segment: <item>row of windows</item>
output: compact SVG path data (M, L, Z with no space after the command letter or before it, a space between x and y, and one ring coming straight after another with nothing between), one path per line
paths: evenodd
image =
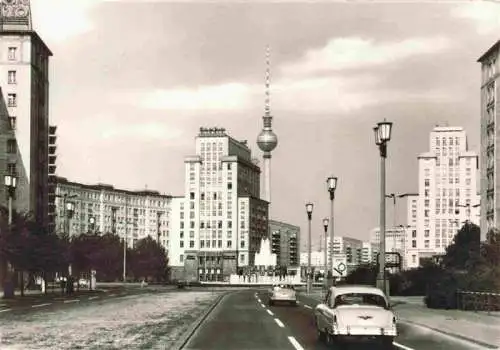
M447 140L449 145L449 146L453 146L454 144L458 146L460 145L460 137L435 137L435 142L436 146L442 145L443 146L447 146Z

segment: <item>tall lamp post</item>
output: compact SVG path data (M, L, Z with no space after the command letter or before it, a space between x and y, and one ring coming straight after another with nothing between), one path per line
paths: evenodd
M334 207L335 191L337 186L338 178L333 176L327 177L327 189L329 193L330 203L330 243L331 249L329 250L329 254L328 275L331 280L330 285L334 285L333 271L334 249Z
M65 200L66 218L66 227L67 237L71 238L71 220L74 214L74 210L75 210L73 202ZM68 273L70 277L72 274L72 267L70 263L68 267Z
M13 213L13 200L15 196L15 192L17 185L17 176L10 174L4 175L4 183L7 190L8 200L8 226L10 231L12 229ZM7 261L1 257L0 266L0 275L2 286L3 284L4 296L5 298L14 297L14 291L12 287L12 280L7 281L6 275L10 273Z
M313 208L313 204L309 202L309 203L306 204L306 210L308 218L308 259L307 280L307 293L310 293L312 288L312 280L311 259L312 250L311 241L311 225Z
M385 256L386 234L385 229L386 224L385 220L386 218L385 208L386 192L386 166L385 161L387 157L387 143L391 140L392 123L385 120L383 122L379 122L376 127L373 128L375 137L375 142L379 149L380 155L380 241L379 264L379 269L377 277L377 287L383 291L388 296L389 290L387 287L386 273L385 268Z
M327 285L328 262L327 260L328 258L327 254L328 248L327 240L328 232L329 219L325 218L323 219L324 235L324 242L325 246L324 255L324 275L323 280L326 291L328 284Z

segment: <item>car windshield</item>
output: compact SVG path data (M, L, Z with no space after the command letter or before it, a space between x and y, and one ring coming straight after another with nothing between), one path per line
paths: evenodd
M382 296L376 294L366 293L347 293L339 295L335 298L335 307L339 306L348 305L365 305L376 306L386 308L387 304L385 300Z

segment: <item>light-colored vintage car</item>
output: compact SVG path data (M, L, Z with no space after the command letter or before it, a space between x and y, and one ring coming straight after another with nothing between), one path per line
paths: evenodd
M344 286L331 287L328 291L323 302L317 305L314 310L314 317L319 339L330 345L343 341L372 341L377 343L385 348L392 348L393 339L397 336L396 318L390 307L388 300L384 294L380 289L369 286L362 286L346 285Z
M294 286L290 284L279 284L272 286L272 287L269 293L269 305L271 306L279 302L289 303L295 306L297 305L297 301L296 292Z

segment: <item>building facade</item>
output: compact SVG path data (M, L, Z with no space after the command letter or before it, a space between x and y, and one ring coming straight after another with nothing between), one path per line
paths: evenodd
M424 256L443 254L447 246L451 244L455 235L465 221L478 222L479 202L476 185L478 170L478 158L476 154L468 150L466 132L460 127L435 127L430 134L430 151L418 156L419 170L419 196L416 237L411 238L411 248L417 255L417 262Z
M48 166L49 102L49 58L53 54L38 35L32 28L30 6L29 1L13 1L1 0L2 11L0 21L0 86L5 100L10 127L9 131L15 133L15 143L12 138L6 141L16 146L16 150L9 148L12 154L18 154L18 157L9 157L5 164L0 164L2 168L2 176L8 173L18 177L18 187L14 204L18 211L30 212L39 226L49 227L49 191L48 180L49 170ZM0 199L3 203L5 197Z
M402 269L406 267L407 240L408 230L405 226L401 225L401 226L386 228L385 233L386 237L385 246L385 250L388 255L386 261L396 263L398 261L394 253L399 254L401 266ZM380 231L379 227L378 227L371 230L370 235L370 242L373 246L377 247L375 255L380 251ZM377 259L375 256L375 262Z
M57 177L55 201L56 212L55 229L57 233L65 233L71 236L89 232L102 233L115 233L122 239L126 239L128 247L133 247L137 241L149 236L158 241L168 250L170 245L169 239L170 235L169 225L171 214L172 196L161 194L155 191L132 191L114 188L113 186L104 184L89 185L69 181L65 178ZM72 202L74 206L73 216L69 217L67 209L68 202Z
M199 271L199 279L203 281L220 281L228 279L230 275L252 267L262 238L267 237L268 223L268 202L260 199L260 168L256 165L246 141L238 141L228 135L224 128L201 128L196 140L196 155L185 157L185 196L183 200L179 199L178 212L174 211L173 216L179 219L179 231L173 233L179 236L179 246L171 248L172 262L179 263L173 274L181 273L186 254L197 256Z
M272 253L276 254L277 258L277 265L289 267L298 267L300 262L299 258L300 227L275 220L269 220L269 231L271 235L271 241Z
M481 65L481 144L480 148L481 170L480 192L481 202L484 208L481 211L480 223L482 240L486 237L486 233L493 228L500 228L500 207L499 203L500 183L499 171L500 167L498 167L500 138L498 137L500 130L498 126L500 121L499 105L500 93L498 87L500 80L500 71L499 67L500 55L500 39L477 60Z

